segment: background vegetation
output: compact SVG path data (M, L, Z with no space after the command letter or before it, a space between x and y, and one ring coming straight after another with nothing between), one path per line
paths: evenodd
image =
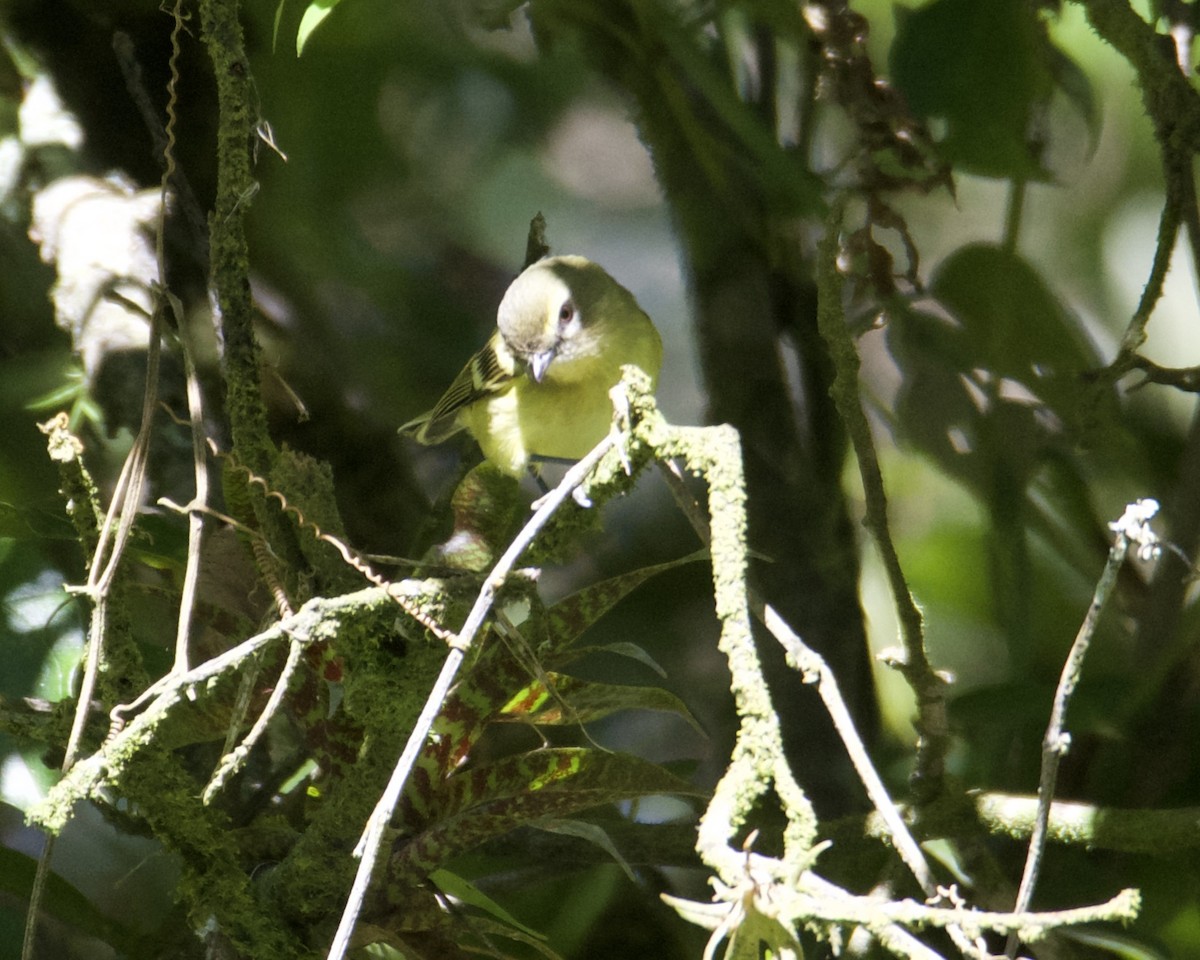
M420 451L394 429L432 402L490 330L499 296L522 263L529 218L543 212L552 248L597 259L635 293L665 335L659 407L674 424L732 423L741 434L755 587L832 667L892 795L908 809L939 881L986 909L1011 909L1022 869L1054 685L1107 562L1112 522L1138 497L1161 501L1162 555L1123 565L1076 691L1056 796L1082 805L1059 811L1034 904L1048 910L1103 902L1127 886L1141 889L1141 912L1131 925L1093 924L1026 948L1043 957L1200 955L1200 662L1193 571L1200 542L1196 273L1200 226L1192 169L1200 128L1191 46L1194 4L937 0L926 4L541 0L525 5L347 0L334 8L246 4L242 51L228 3L186 4L171 95L172 16L143 1L4 0L0 15L0 642L4 644L0 944L16 955L43 836L23 821L60 776L95 605L63 587L88 581L87 487L64 503L66 477L36 425L65 410L105 507L141 423L151 291L160 149L145 115L177 114L172 213L163 237L171 295L142 506L114 591L110 636L80 757L100 747L111 710L172 669L189 520L169 508L196 495L180 333L193 344L216 506L244 527L209 519L190 665L266 630L280 608L369 586L260 495L251 473L364 555L415 556L442 536L468 444ZM372 921L409 957L523 949L522 923L564 957L699 956L708 935L660 902L658 892L707 901L707 870L691 851L696 814L727 768L738 725L707 562L657 570L610 611L593 594L578 613L585 646L610 650L575 662L572 629L544 621L558 657L506 673L492 660L472 661L476 686L506 676L505 698L565 669L585 680L640 689L592 714L571 696L546 749L528 724L491 724L481 707L466 769L508 773L506 806L493 779L461 802L410 793L395 851L468 809L495 834L480 848L445 826L446 855L402 860L399 898L373 903ZM231 726L246 731L275 685L285 651L264 658L240 722L233 689L203 689L121 776L97 780L55 843L37 956L323 955L353 876L352 848L445 652L423 628L378 605L301 664L271 731L220 799L198 803ZM851 892L923 897L894 861L822 703L765 633L758 642L791 769L832 841L816 869ZM545 604L608 578L693 555L700 544L658 475L650 471L567 548L536 558ZM915 619L879 541L868 533L870 458L853 406L866 410L888 497L888 531L921 617L930 664L947 673L948 741L899 671L868 656L914 639ZM544 807L528 806L539 756L570 747L621 759ZM733 842L779 857L794 808L768 795ZM445 922L429 883L436 863L508 911L467 901ZM440 625L456 630L478 584L466 577L425 594ZM837 330L852 336L858 391L834 405ZM561 821L588 808L628 870ZM809 957L830 954L836 923L796 927ZM254 315L236 279L244 223ZM964 945L931 932L927 949L960 956ZM636 644L663 668L658 676L616 644ZM843 923L841 949L878 952ZM260 355L241 341L252 319ZM550 725L544 703L523 718ZM467 897L442 873L436 889ZM374 561L397 581L408 567Z

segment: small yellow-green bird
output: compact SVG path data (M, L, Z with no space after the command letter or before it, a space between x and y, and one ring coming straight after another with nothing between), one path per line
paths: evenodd
M622 365L637 365L655 381L661 367L662 347L658 331L632 295L598 265L580 256L555 256L533 263L512 282L498 308L497 328L485 346L473 356L432 410L399 428L425 445L439 443L465 427L477 441L488 461L506 473L519 477L535 459L579 460L606 435L613 415L608 391L620 381Z

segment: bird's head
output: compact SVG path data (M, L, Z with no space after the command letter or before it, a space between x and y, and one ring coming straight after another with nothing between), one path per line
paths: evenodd
M583 335L601 316L598 306L607 282L613 284L600 267L581 257L565 256L545 259L530 266L511 284L498 309L498 327L509 349L526 367L534 381L541 383L552 369L563 371L573 361L588 357L594 338Z

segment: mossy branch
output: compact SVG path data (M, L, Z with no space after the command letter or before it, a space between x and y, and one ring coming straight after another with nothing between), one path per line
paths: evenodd
M202 38L212 62L218 97L217 184L214 209L209 218L210 278L211 297L222 338L227 411L236 458L257 476L271 476L277 452L269 433L266 408L261 391L258 345L253 330L253 306L249 281L249 253L243 218L257 187L252 175L251 154L256 116L253 101L253 83L239 19L237 0L203 0L200 5ZM284 559L293 576L306 569L293 530L279 511L264 498L252 492L253 509L259 525L276 554Z
M335 638L357 620L398 612L397 596L412 600L412 585L402 582L387 588L373 587L335 598L315 598L291 616L182 674L169 674L153 688L154 697L144 710L89 757L78 762L64 778L52 787L44 801L30 810L29 819L57 833L71 817L76 803L99 795L106 786L119 783L125 771L134 765L140 755L157 743L160 726L188 701L188 692L230 678L273 647L290 639L305 645Z

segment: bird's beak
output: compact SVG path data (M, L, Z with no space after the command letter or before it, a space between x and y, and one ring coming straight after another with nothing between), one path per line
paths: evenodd
M555 350L552 349L533 354L528 359L528 364L531 376L535 382L540 383L543 379L550 364L554 358L555 354Z

